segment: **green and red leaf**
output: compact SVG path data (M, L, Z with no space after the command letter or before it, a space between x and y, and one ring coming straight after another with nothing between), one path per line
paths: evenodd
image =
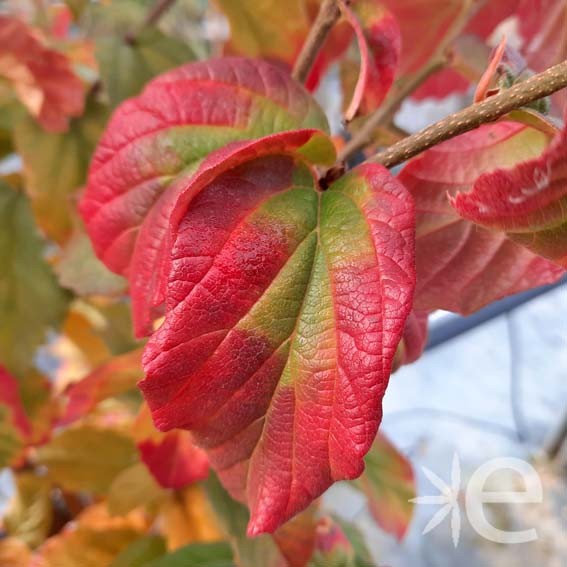
M481 228L459 216L451 206L446 196L469 191L481 175L502 168L511 167L520 162L538 156L548 144L548 137L535 129L509 122L484 126L439 145L411 161L400 173L400 180L415 198L417 219L416 248L417 283L415 308L425 310L444 309L465 314L473 312L495 300L537 286L553 282L561 277L563 270L522 247L502 233Z
M22 403L19 386L17 381L4 367L0 366L0 404L8 407L11 412L12 419L12 423L17 429L23 438L27 438L31 435L32 429L31 424Z
M197 442L207 449L211 463L234 496L249 503L252 514L250 534L272 531L307 505L336 480L356 477L362 472L364 455L370 447L379 422L381 399L411 305L413 282L413 209L404 188L381 166L371 165L358 168L320 194L307 167L290 156L276 155L253 160L218 177L189 203L175 236L166 295L168 299L165 322L151 338L143 357L147 376L140 384L160 430L179 427L193 430ZM233 204L227 211L225 200Z
M366 494L371 512L378 525L387 532L393 534L399 541L403 538L407 531L413 515L413 505L410 500L416 496L415 480L412 465L383 434L378 434L365 460L366 465L365 472L357 482L357 486Z
M544 257L550 259L566 269L567 260L567 129L564 129L540 156L507 169L502 168L482 175L474 184L471 191L460 191L451 199L451 203L462 217L489 229L501 231L513 241Z
M358 476L379 424L382 398L413 298L414 278L414 207L405 189L380 165L361 166L322 192L318 186L314 165L333 163L335 154L324 116L308 94L282 70L264 62L232 58L188 65L158 78L138 97L119 107L96 153L81 210L97 253L110 267L129 276L138 332L149 332L154 318L165 311L165 320L146 345L143 362L147 377L139 383L160 430L189 429L232 495L248 503L251 510L250 535L273 530L306 507L334 481Z
M152 320L161 315L164 298L160 284L165 280L162 263L167 252L165 239L171 213L178 196L185 190L205 157L215 150L238 140L249 140L277 132L302 128L327 129L326 118L305 90L280 69L264 62L234 58L228 58L186 65L163 75L151 82L140 96L124 103L114 115L92 161L87 189L80 208L97 255L112 270L130 278L136 330L139 335L150 333ZM291 134L291 144L296 148L319 136L312 130L303 134ZM217 155L216 162L222 165L223 155ZM266 152L259 143L258 152ZM323 161L333 159L328 154ZM208 167L213 167L209 157Z

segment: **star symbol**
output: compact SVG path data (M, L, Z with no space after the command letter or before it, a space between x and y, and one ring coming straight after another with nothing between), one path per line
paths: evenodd
M422 534L427 534L440 524L446 517L450 515L451 529L452 538L454 546L457 547L459 539L461 527L461 515L460 506L458 498L460 492L461 476L461 472L460 463L457 454L454 454L452 463L451 478L450 484L448 484L435 473L427 467L422 467L423 472L430 482L441 491L438 495L427 495L416 497L409 501L418 504L424 504L428 505L435 504L442 506L433 516L424 528Z

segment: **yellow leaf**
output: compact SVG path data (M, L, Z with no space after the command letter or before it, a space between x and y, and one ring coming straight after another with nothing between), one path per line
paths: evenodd
M43 542L47 535L51 525L53 513L50 498L50 484L47 479L38 476L32 472L24 472L16 475L16 493L10 504L4 519L4 525L8 534L16 536L31 548L35 548Z
M38 462L47 467L49 477L55 482L67 489L73 491L85 491L97 494L106 494L117 475L138 461L138 454L132 439L124 433L115 429L100 427L90 424L84 424L79 426L64 430L53 438L50 442L38 449L37 456Z
M115 478L110 487L108 495L108 508L111 515L124 515L139 507L151 505L157 501L166 498L168 493L159 486L143 463L136 463L122 472Z
M106 506L101 503L88 508L77 517L76 522L71 523L59 534L47 540L34 558L33 567L108 567L115 557L130 544L143 536L149 527L146 520L142 514L132 513L125 517L110 517Z
M64 133L53 133L44 131L32 117L26 117L18 123L14 131L16 147L23 161L26 190L30 197L37 222L47 236L60 243L64 243L70 237L77 218L76 208L74 200L76 192L84 185L91 155L107 121L108 109L90 100L83 116L71 120L69 131Z
M201 487L197 485L191 485L182 490L173 492L168 500L163 504L161 512L162 520L162 530L167 542L168 549L173 550L190 543L197 542L211 542L223 539L222 533L213 511Z

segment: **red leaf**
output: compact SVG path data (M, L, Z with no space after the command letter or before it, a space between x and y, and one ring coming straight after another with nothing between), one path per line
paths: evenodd
M134 388L138 380L143 377L141 366L141 348L115 357L104 363L80 381L73 384L66 391L67 403L64 414L60 420L60 425L67 425L89 413L100 402L109 397L115 396Z
M151 322L162 314L164 272L167 248L166 235L175 201L184 190L204 157L218 148L235 141L254 138L268 133L305 127L327 128L324 115L301 86L296 83L283 71L265 62L233 58L228 58L187 65L162 75L150 83L141 95L122 104L115 113L95 153L90 170L87 189L79 207L98 257L112 270L130 277L136 331L139 336L151 332ZM313 131L290 135L289 144L298 146L317 136ZM203 163L203 168L221 167L225 155L221 153ZM283 147L287 142L273 141Z
M360 54L360 65L359 76L355 86L351 101L345 112L345 120L350 121L356 116L360 106L364 92L368 85L369 63L370 58L368 45L361 24L354 13L347 4L341 0L337 0L343 14L352 27L357 38L358 47Z
M356 32L358 41L361 61L359 77L354 90L351 103L345 113L345 120L351 120L359 110L361 114L367 114L379 107L392 86L396 73L401 47L401 39L400 30L394 16L379 3L374 0L360 0L353 5L353 10L346 8L349 20ZM343 67L343 74L348 84L353 64L351 60L345 60Z
M281 553L287 562L287 567L307 567L314 551L317 533L317 523L316 516L318 505L314 504L305 510L286 523L272 535Z
M427 343L428 333L428 311L417 311L413 310L410 314L406 322L402 338L399 344L393 364L393 371L397 370L400 366L414 362L420 358L424 350Z
M519 32L524 40L521 51L531 69L538 72L542 72L548 68L567 59L567 27L565 23L567 16L567 3L563 0L520 0L518 11ZM556 102L560 114L567 102L567 92L563 89L553 95L552 99Z
M10 81L20 100L45 129L54 132L64 132L67 128L70 117L82 115L84 107L85 86L73 73L69 60L62 54L45 47L37 32L30 28L26 24L14 17L0 15L0 75Z
M141 459L157 482L164 488L171 489L179 489L206 478L209 472L209 464L208 459L204 451L196 446L189 432L178 430L162 433L155 430L147 407L144 403L135 424L135 436Z
M415 198L417 215L416 266L418 274L415 307L424 310L443 309L468 314L499 298L557 280L561 277L562 270L518 245L503 234L478 227L458 216L445 195L469 190L481 174L503 167L512 166L520 160L537 156L549 142L545 135L527 127L508 122L484 126L439 145L411 161L400 174L400 179Z
M469 192L460 191L451 199L451 203L462 217L488 228L505 231L509 238L564 267L567 267L567 215L565 207L567 200L567 129L565 128L538 158L520 163L513 168L496 170L481 176Z
M13 424L24 438L30 438L32 431L31 424L25 411L23 406L17 381L4 367L0 366L0 404L5 405L11 410L12 420Z
M166 321L150 339L143 358L147 377L140 384L157 425L162 430L178 427L192 430L198 443L205 448L219 476L234 497L247 501L251 509L250 535L273 530L306 506L336 480L356 477L362 472L364 455L373 441L380 418L380 405L397 345L411 305L413 282L413 209L404 188L381 166L369 165L355 169L324 192L318 194L301 163L283 154L256 159L216 177L189 203L174 237L167 291Z
M487 39L502 21L515 14L521 0L489 0L481 4L475 15L463 31L462 36L475 36L483 40ZM447 69L435 74L422 85L411 97L417 100L428 98L443 98L451 94L465 93L470 86L471 81L452 69ZM428 5L431 10L447 10L449 5L454 9L459 3L461 8L466 4L462 1L446 0L438 0ZM415 42L412 37L409 49L421 49L421 42ZM402 0L402 4L415 2L415 0ZM453 12L455 19L459 12ZM428 18L436 17L433 13Z

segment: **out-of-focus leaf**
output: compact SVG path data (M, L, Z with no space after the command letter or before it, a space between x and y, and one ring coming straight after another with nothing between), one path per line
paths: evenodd
M165 488L180 489L187 485L206 478L209 471L209 465L206 453L195 445L190 433L182 430L175 430L165 433L158 431L154 425L147 405L143 403L134 426L134 435L142 460L158 483Z
M374 562L361 532L354 524L341 519L335 516L325 516L319 520L316 530L315 551L307 567L376 567Z
M64 0L66 5L68 6L75 20L79 20L83 12L88 5L91 0Z
M84 510L73 523L67 525L65 529L57 535L48 539L39 549L32 565L36 567L108 567L114 559L126 548L144 535L148 527L146 520L140 514L131 514L125 517L110 517L104 504L96 504Z
M231 30L231 37L225 48L225 54L238 55L275 61L291 69L301 49L319 9L320 0L288 0L284 3L277 0L215 0L217 4L229 21ZM312 90L317 86L328 67L345 52L352 40L353 34L347 22L341 19L332 29L327 40L318 54L306 82L307 89Z
M358 567L356 555L356 551L338 523L329 517L323 517L318 523L316 533L315 548L313 556L308 567Z
M209 470L209 463L205 452L195 445L190 433L182 430L176 430L165 433L159 432L145 439L138 441L138 446L141 458L159 484L165 488L180 488L207 477Z
M103 299L96 299L92 298L90 302L96 309L98 313L103 317L104 324L98 331L110 351L114 355L124 354L137 348L142 344L134 338L131 308L129 301L110 301Z
M509 169L500 168L485 174L476 180L471 191L460 191L450 199L452 205L462 217L493 231L498 230L515 242L567 269L567 126L563 130L539 157L522 162Z
M88 367L95 367L107 361L110 353L105 343L99 335L97 327L99 323L97 320L97 314L91 310L89 305L79 301L75 301L72 305L61 329L61 333L74 344L84 357L85 363Z
M370 552L364 535L357 525L355 523L344 520L335 515L332 517L332 521L338 525L354 550L355 554L355 567L378 567L374 561Z
M140 349L121 355L112 358L97 368L86 377L70 386L65 393L67 404L61 420L62 425L75 421L85 415L106 398L115 396L135 388L137 381L143 377L143 372L141 366L141 357L142 351Z
M147 567L148 563L166 554L166 547L164 539L159 536L148 536L133 542L118 555L113 561L109 567Z
M34 548L41 544L48 535L51 525L53 513L50 497L50 483L45 477L41 477L32 472L21 472L16 475L16 492L4 517L4 526L8 534L17 537L26 543L29 547Z
M123 36L112 36L99 39L96 45L96 56L100 66L101 77L109 97L112 106L116 106L125 99L138 94L147 82L158 74L193 60L195 56L189 46L177 39L166 36L158 30L153 28L147 28L138 34L133 42L127 41Z
M84 108L85 87L73 72L69 61L64 55L46 47L40 38L39 31L31 28L15 17L0 15L0 76L10 81L18 97L33 117L39 121L41 128L54 132L62 132L67 129L69 117L81 116Z
M71 121L69 131L63 134L46 132L30 118L25 118L19 121L14 130L16 147L23 161L26 190L31 198L33 209L39 225L47 236L60 243L66 241L71 235L76 215L75 193L85 183L87 170L92 153L108 117L107 108L91 100L87 105L84 115Z
M65 488L72 491L85 491L97 494L103 494L107 493L116 476L137 461L137 453L136 448L131 438L120 432L107 428L98 427L91 425L83 425L64 430L53 437L50 442L39 449L37 454L38 462L46 466L51 479Z
M227 49L229 53L284 61L291 65L295 57L299 52L310 24L310 19L305 0L290 0L284 3L271 0L254 1L250 0L215 0L217 4L230 22L231 32L230 42Z
M384 435L379 433L376 438L372 447L365 459L365 473L353 484L364 492L368 499L370 510L374 518L380 527L400 540L404 537L412 518L413 512L413 505L409 500L416 496L413 470L411 464Z
M561 277L563 270L554 264L539 257L513 241L504 234L477 226L461 217L451 206L447 197L460 191L469 192L482 174L502 168L510 168L522 161L537 157L548 146L549 137L538 131L512 122L502 122L484 126L436 146L411 161L399 175L400 180L413 195L416 205L416 254L417 284L414 308L425 310L444 309L464 314L469 314L502 297L555 281Z
M184 545L194 542L208 542L222 539L220 526L208 500L202 488L197 485L191 485L181 490L172 492L161 508L160 514L163 521L163 534L166 539L168 550L174 550Z
M23 375L33 363L35 351L45 340L47 331L58 327L66 311L68 296L58 285L54 275L43 257L43 243L37 234L28 201L25 195L0 182L0 311L1 315L0 336L0 363L16 375Z
M8 407L12 414L12 423L19 431L22 437L26 438L30 436L31 432L31 425L27 416L22 401L18 381L4 368L0 365L0 404Z
M14 459L18 457L23 446L23 440L21 435L13 422L13 416L11 411L7 406L0 404L0 468L10 465Z
M403 336L397 348L392 367L392 372L396 371L400 366L414 362L421 356L426 346L428 334L428 312L413 310L406 321Z
M98 295L115 296L125 292L128 282L120 276L111 272L104 265L95 255L88 237L83 233L76 233L66 245L55 268L56 273L62 286L71 290L80 296Z
M21 539L13 537L6 537L1 539L0 540L0 564L3 567L30 567L31 551L29 548Z
M316 539L318 502L316 500L310 507L300 513L284 524L273 534L273 538L279 549L281 554L285 559L287 563L287 567L305 567L308 563L312 556L316 545Z
M33 368L19 378L19 384L21 399L26 413L29 418L31 429L30 435L28 438L28 443L33 445L41 442L47 439L51 432L52 427L60 410L59 400L52 395L52 384L46 377Z
M519 32L524 41L522 51L530 68L540 72L566 59L567 55L567 28L564 24L567 17L567 4L562 0L520 0L518 11ZM554 95L562 111L567 98L564 88Z
M55 340L51 341L49 345L45 350L51 356L58 360L58 364L54 374L54 388L57 395L61 394L70 384L74 384L98 366L109 359L110 355L109 350L97 331L97 313L87 304L76 300L71 306L60 333Z
M259 565L266 567L280 567L284 559L272 537L268 535L263 535L252 538L247 537L246 530L249 519L249 513L246 507L232 498L221 484L216 475L211 474L204 484L207 495L210 502L226 536L229 540L234 552L234 556L239 567L255 567Z
M236 567L232 559L232 552L230 546L225 543L217 543L201 544L195 543L182 548L161 558L151 562L143 567ZM264 566L261 562L257 567Z
M113 0L111 4L100 2L90 2L85 10L82 24L87 34L90 38L97 38L109 36L123 36L139 28L147 15L147 11L152 5L149 0Z
M6 97L0 86L0 159L1 159L14 152L14 144L12 132L15 118L18 117L19 105L16 101L12 100L9 94Z
M143 463L137 463L124 470L116 476L111 485L108 494L108 509L111 515L124 515L141 506L149 505L166 496L166 492L158 485Z
M493 0L484 2L477 6L461 0L431 0L427 3L416 0L382 0L394 14L398 20L402 33L401 75L415 73L430 59L447 33L451 33L454 24L458 24L463 9L467 11L476 8L476 12L464 29L459 40L465 37L479 38L483 44L500 22L513 14L520 0ZM412 96L417 99L432 97L442 98L452 93L465 92L472 82L466 73L461 74L460 61L454 60L455 66L459 73L452 69L444 69L430 77Z

